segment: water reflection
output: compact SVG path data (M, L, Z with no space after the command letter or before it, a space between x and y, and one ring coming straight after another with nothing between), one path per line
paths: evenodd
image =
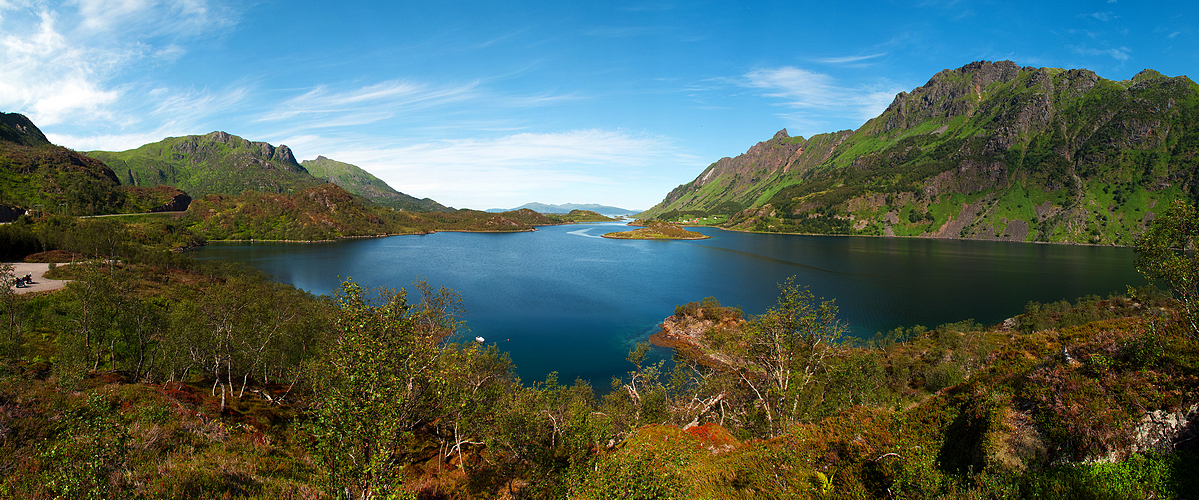
M641 241L604 239L597 236L623 227L603 223L599 225L546 227L532 233L496 234L449 233L310 244L214 244L196 251L197 257L239 260L314 293L329 293L347 276L367 286L409 287L418 278L459 291L467 311L471 337L480 335L510 351L524 379L540 379L549 371L559 371L563 380L584 377L601 387L628 368L624 358L634 343L644 340L676 305L710 296L754 314L762 312L776 301L778 284L793 274L818 296L835 299L852 332L863 337L898 326L935 325L969 319L992 324L1021 312L1029 300L1045 302L1091 294L1105 295L1145 282L1132 267L1134 255L1131 249L970 241L748 234L701 228L711 239L695 241Z

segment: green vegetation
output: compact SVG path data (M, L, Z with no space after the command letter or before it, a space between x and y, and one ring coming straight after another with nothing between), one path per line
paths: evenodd
M130 189L120 185L113 171L100 162L65 148L45 143L32 146L0 140L0 206L20 207L29 211L58 215L91 215L95 214L148 212L164 206L180 193L173 189Z
M1199 214L1194 206L1177 201L1157 218L1151 228L1138 240L1135 247L1137 254L1137 267L1149 281L1164 283L1177 299L1180 307L1180 314L1184 322L1189 325L1191 334L1199 338L1199 265L1199 257L1194 254L1199 233Z
M644 343L629 353L630 370L601 395L583 381L564 386L553 373L535 384L516 379L509 358L493 346L458 342L463 311L454 292L417 282L410 295L403 290L366 290L348 280L332 297L318 297L220 262L198 263L169 250L191 234L183 222L164 216L142 216L129 223L113 219L25 218L3 228L2 235L23 248L67 252L79 263L56 266L53 277L75 280L58 293L0 296L0 471L0 496L26 498L170 497L175 498L938 498L1191 498L1199 489L1193 474L1199 455L1178 430L1153 423L1189 417L1199 381L1199 347L1179 301L1148 288L1127 297L1084 297L1075 303L1029 304L1024 315L994 328L968 321L931 328L898 328L867 341L844 338L836 306L790 280L781 285L777 306L750 318L709 298L676 307L673 319L699 327L693 341L715 364L680 356L673 364L647 363ZM1141 269L1154 270L1159 258L1142 251Z
M197 135L169 138L124 152L91 151L86 154L103 162L112 168L120 182L126 185L149 187L166 185L180 189L197 199L213 194L238 195L245 191L273 193L288 193L323 184L324 180L315 178L297 163L290 150L285 146L276 147L263 142L253 142L222 132L213 132L202 136Z
M544 214L550 220L560 221L564 223L595 222L606 222L615 221L616 219L598 213L594 211L588 210L575 209L566 214Z
M619 239L664 240L688 240L705 239L709 237L697 232L686 230L676 225L664 222L656 221L650 221L646 227L642 227L631 231L613 232L602 235L604 238Z
M1195 176L1199 146L1199 86L1185 77L1167 78L1148 70L1130 82L1105 81L1089 71L1021 68L1007 62L980 62L936 74L928 84L901 97L901 102L856 131L815 136L800 145L782 134L734 159L720 159L690 183L680 186L640 217L674 222L685 213L712 214L710 207L732 202L751 209L731 217L720 226L749 231L913 236L1130 245L1149 225L1155 206L1168 206L1174 199L1199 200L1199 180ZM791 153L782 164L779 151Z

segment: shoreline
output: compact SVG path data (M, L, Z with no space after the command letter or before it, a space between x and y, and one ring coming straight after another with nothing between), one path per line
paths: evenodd
M637 240L660 241L669 241L673 240L684 241L696 241L700 240L711 239L711 236L695 237L665 237L661 238L645 237L637 237L613 236L620 233L608 233L600 236L603 238L626 240Z
M209 240L204 244L215 243L255 243L259 242L266 243L333 243L350 239L361 239L380 238L396 236L407 236L428 235L443 232L484 233L515 233L534 232L538 230L535 228L527 229L506 231L492 230L468 230L452 229L424 231L409 233L398 233L371 235L367 235L345 236L334 239L312 240L281 240L259 239L219 239Z
M762 234L806 236L846 237L889 238L918 239L948 241L974 241L981 242L1004 243L1083 246L1123 248L1133 248L1134 245L1079 243L1075 242L1029 241L1020 241L1000 239L947 238L918 236L882 235L833 234L813 233L790 233L746 230L725 228L713 225L680 225L680 227L712 228L724 231L755 234Z
M753 234L766 234L790 236L849 237L878 238L892 238L926 240L1026 244L1079 246L1121 248L1133 248L1134 245L1080 243L1076 242L1028 241L1018 241L998 239L947 238L918 236L838 234L808 233L789 233L745 230L726 228L713 225L688 225L680 224L679 227L696 228L712 228L723 231ZM521 233L538 231L537 227L569 225L578 224L578 221L559 224L542 224L529 229L507 231L495 230L477 230L455 229L431 230L422 232L351 236L346 236L335 239L311 240L230 239L209 240L208 243L331 243L349 239L361 239L435 234L441 232L476 233ZM631 240L667 240L696 241L713 238L711 235L700 238L633 238L612 236L608 233L600 236L608 239Z

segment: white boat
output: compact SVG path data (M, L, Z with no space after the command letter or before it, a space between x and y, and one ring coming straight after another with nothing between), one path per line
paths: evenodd
M475 341L479 343L484 343L485 341L484 337L478 336L476 338L475 336Z

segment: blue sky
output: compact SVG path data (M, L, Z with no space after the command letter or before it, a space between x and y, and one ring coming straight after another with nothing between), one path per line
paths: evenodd
M1199 73L1199 9L1194 2L1048 1L764 2L227 2L220 0L78 0L63 2L0 0L0 110L28 114L55 143L79 150L125 150L168 137L222 130L248 139L289 145L301 160L321 155L361 166L403 192L461 208L508 208L534 201L549 203L600 203L634 209L648 208L722 156L735 156L785 127L793 137L856 128L885 109L896 93L923 85L933 74L978 60L1012 60L1021 65L1090 69L1107 79L1124 80L1149 67L1170 76Z

